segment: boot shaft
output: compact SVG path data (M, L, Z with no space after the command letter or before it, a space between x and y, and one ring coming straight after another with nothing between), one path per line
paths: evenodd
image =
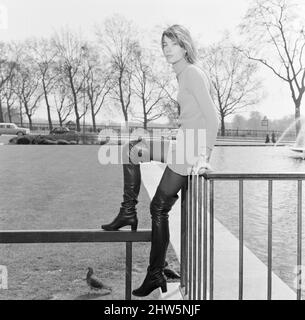
M162 190L158 188L154 197L151 202L150 209L152 221L152 234L151 243L150 260L150 264L149 268L152 270L159 269L163 270L165 263L166 254L169 242L170 236L169 230L168 213L172 207L178 199L178 195L172 196L165 194Z

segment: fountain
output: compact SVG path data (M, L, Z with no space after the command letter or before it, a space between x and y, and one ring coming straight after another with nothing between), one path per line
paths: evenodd
M304 118L298 118L286 129L280 138L279 141L284 138L284 137L292 128L294 129L297 122L300 121L301 125L301 128L299 134L297 135L295 143L289 149L295 152L302 153L302 158L305 159L305 123Z
M274 146L278 146L291 130L294 134L295 132L295 126L298 121L302 122L301 123L301 129L294 143L290 145L290 150L294 151L295 152L301 153L302 158L305 159L305 119L303 118L299 118L295 120L294 120L282 134Z
M302 158L305 159L305 127L302 122L300 131L296 139L296 141L294 145L290 148L291 150L297 152L302 153Z

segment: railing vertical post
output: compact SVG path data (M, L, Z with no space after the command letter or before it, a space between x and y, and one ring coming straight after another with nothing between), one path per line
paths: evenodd
M189 175L188 178L188 218L187 216L188 221L187 226L188 226L187 231L187 262L188 260L187 269L187 282L186 293L188 297L189 301L191 299L192 291L191 293L192 281L192 241L191 243L192 235L192 202L193 184L194 178L193 180L192 175Z
M193 291L194 281L193 273L194 263L194 248L193 244L194 230L194 206L195 201L194 197L195 193L195 176L192 176L192 180L191 184L192 188L191 193L191 204L190 208L191 208L189 220L190 222L190 230L190 237L189 241L190 255L190 261L189 280L190 286L189 295L189 299L192 300L194 299Z
M297 300L301 300L302 298L302 246L302 180L298 180L298 190L297 195L298 193L297 204L297 272L298 270L297 279Z
M209 286L209 300L213 300L214 290L214 181L210 179L210 260L209 281L210 279Z
M198 247L198 267L197 292L197 296L198 300L202 300L202 246L202 211L203 213L202 206L202 198L203 200L202 193L202 185L203 177L199 175L198 188L198 208L197 206L198 212L198 222L197 226L198 242L197 241Z
M126 259L125 278L125 299L127 300L131 300L131 291L132 273L132 242L126 242Z
M204 179L203 183L204 183L203 189L204 193L204 198L203 196L204 201L203 206L204 211L203 228L203 299L206 300L207 298L207 191L208 193L207 186L207 179Z
M198 206L197 208L198 190L198 182L199 178L198 174L193 176L194 181L194 185L192 201L192 283L193 281L192 290L193 288L192 296L192 300L196 300L197 290L197 275L196 277L197 271L197 240L196 242L197 236L197 212Z
M239 300L243 300L243 180L240 179L239 182Z
M269 180L268 183L268 269L267 290L267 299L271 301L272 295L272 203L273 189L272 180Z
M181 270L181 279L180 283L181 287L184 291L184 295L186 294L185 292L187 280L187 265L186 267L187 261L187 208L187 200L188 202L187 190L188 190L187 185L182 187L181 194L181 247L181 256L180 260Z

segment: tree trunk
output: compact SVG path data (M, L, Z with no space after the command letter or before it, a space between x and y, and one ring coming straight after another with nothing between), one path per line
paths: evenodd
M124 112L124 118L126 123L128 123L128 116L127 112Z
M146 131L147 129L147 115L145 101L145 97L142 93L141 100L142 100L143 116L143 127Z
M221 136L225 136L225 123L224 119L225 119L223 115L221 115Z
M147 115L148 114L144 113L144 124L143 122L144 126L144 129L147 130L147 121L148 123L147 119Z
M78 111L77 96L73 82L73 79L71 74L71 70L69 70L69 78L71 89L73 95L74 105L75 116L76 124L77 131L79 132L81 131L80 124L80 119Z
M2 103L1 98L0 100L0 122L4 122L3 116Z
M125 104L123 93L122 82L122 71L121 74L119 78L119 84L120 100L121 105L123 114L124 115L125 125L128 125L128 115L127 110Z
M92 110L92 118L93 132L96 132L96 123L95 114L93 108L92 108L91 112Z
M23 126L23 122L22 107L22 102L20 100L19 110L20 114L20 118L21 128Z
M10 124L12 121L11 108L9 103L7 103L7 111Z
M59 126L62 127L63 125L63 121L62 117L60 113L61 112L57 110L58 120L59 122Z
M30 114L27 102L26 101L24 105L25 107L26 115L27 115L29 122L29 126L30 130L34 129L32 127L32 121L31 117L32 115Z
M94 110L94 106L93 102L92 97L89 93L89 89L88 91L88 95L90 103L91 115L93 128L93 132L96 132L96 122L95 115L96 117Z
M44 77L42 80L44 93L45 101L46 101L47 111L49 127L50 131L51 130L53 129L51 117L49 101L48 100L47 90L46 89Z
M296 122L295 124L296 128L295 126L296 130L296 137L297 137L301 129L301 121L298 121L296 120L300 118L300 104L296 103L295 108L295 118Z
M29 125L30 130L33 130L32 121L30 113L29 115L28 113Z
M58 115L59 122L59 126L62 127L62 126L63 121L61 115L59 111L57 111Z

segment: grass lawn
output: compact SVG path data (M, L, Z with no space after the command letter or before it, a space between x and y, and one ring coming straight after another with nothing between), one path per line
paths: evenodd
M66 229L99 228L102 223L110 222L119 210L123 190L122 165L101 165L98 161L98 151L101 146L73 146L5 145L0 147L0 229ZM74 244L16 244L0 246L0 264L8 267L8 290L0 290L0 299L124 299L125 291L125 243ZM150 247L150 243L134 243L133 248L133 279L132 288L137 288L143 281L146 271ZM111 294L88 294L88 287L84 280L88 266L93 267L97 276L114 289ZM138 204L139 228L150 229L149 197L142 183ZM167 260L177 271L177 262L173 248L169 247ZM147 299L157 299L159 291L155 290Z

